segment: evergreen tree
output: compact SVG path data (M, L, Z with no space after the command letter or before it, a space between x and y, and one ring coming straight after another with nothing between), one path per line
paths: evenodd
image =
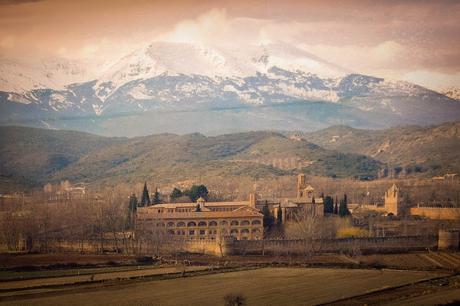
M153 199L152 204L157 204L161 203L160 194L158 191L158 188L156 188Z
M170 195L171 200L174 200L181 197L182 195L182 191L180 189L176 188L174 188Z
M278 226L282 225L282 221L283 219L281 206L280 204L278 209L277 216L277 224Z
M350 213L347 206L347 195L345 194L343 199L340 201L339 210L339 215L342 217L349 215Z
M326 196L323 201L324 201L324 213L326 214L330 214L334 213L334 202L332 197L330 196Z
M201 197L205 199L207 202L208 198L208 195L209 193L206 186L204 185L193 185L190 190L186 190L183 194L189 196L192 202L196 202L197 199Z
M268 206L269 205L265 204L262 210L263 216L263 224L264 228L269 229L273 226L274 222L274 218L271 214Z
M149 193L146 182L145 182L142 194L140 205L142 207L149 206L151 203Z

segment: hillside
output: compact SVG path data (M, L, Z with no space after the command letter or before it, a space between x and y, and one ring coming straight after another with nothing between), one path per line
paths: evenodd
M228 176L249 177L268 177L297 174L300 170L312 174L338 177L375 177L381 164L374 159L351 153L341 153L314 145L304 140L291 138L272 132L252 132L209 137L199 134L180 135L164 134L132 138L108 138L79 132L59 131L18 127L0 127L0 165L2 184L20 182L37 187L46 182L67 179L74 181L93 183L135 182L146 179L154 179L159 182L173 182L179 180Z
M460 147L460 122L446 123L441 125L428 127L408 126L382 130L363 130L342 126L335 126L316 132L303 134L303 138L327 149L350 153L362 154L386 164L397 172L405 173L424 173L430 175L438 175L453 172L460 173L460 162L458 158Z

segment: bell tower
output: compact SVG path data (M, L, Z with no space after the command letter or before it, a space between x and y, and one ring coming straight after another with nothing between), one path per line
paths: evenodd
M305 193L306 183L306 178L305 174L301 173L303 174L299 174L297 178L297 198L301 198L305 196L304 191Z
M384 201L385 205L385 209L386 209L388 213L393 213L391 214L395 215L401 214L401 199L399 191L399 188L395 185L397 184L393 184L385 193Z

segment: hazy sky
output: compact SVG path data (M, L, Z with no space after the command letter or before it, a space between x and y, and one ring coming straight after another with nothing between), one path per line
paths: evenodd
M111 61L134 49L158 40L181 41L199 41L212 44L234 44L242 48L247 44L271 42L288 42L350 70L373 75L408 80L432 88L448 86L460 86L460 1L276 1L272 0L256 1L174 1L97 0L87 1L70 1L60 0L28 1L0 0L0 54L5 58L13 57L23 61L59 56L71 59L82 59L96 62Z

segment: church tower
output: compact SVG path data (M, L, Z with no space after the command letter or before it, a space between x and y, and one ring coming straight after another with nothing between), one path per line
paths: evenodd
M386 191L384 199L385 204L385 208L387 212L397 216L397 215L402 213L401 208L401 199L399 191L399 188L394 184Z

